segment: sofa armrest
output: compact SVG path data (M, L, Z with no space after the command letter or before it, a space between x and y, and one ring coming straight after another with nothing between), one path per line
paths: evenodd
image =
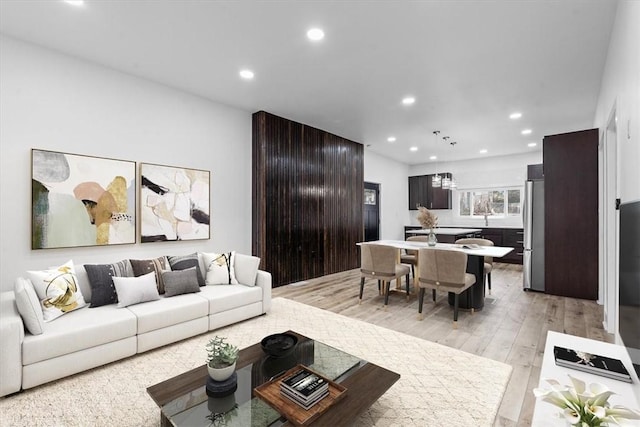
M0 397L17 392L21 389L22 377L22 344L24 337L24 326L15 303L15 295L13 291L9 291L0 293Z
M258 270L256 278L256 286L262 287L263 293L263 309L265 313L270 311L271 307L272 283L272 277L270 273L262 270Z

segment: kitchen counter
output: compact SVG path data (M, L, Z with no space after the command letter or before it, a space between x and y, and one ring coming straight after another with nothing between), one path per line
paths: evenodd
M436 227L433 232L437 235L453 235L455 236L460 235L473 234L482 230L478 228L444 228ZM411 234L423 234L428 235L430 231L429 229L420 229L416 230L412 230L408 232Z

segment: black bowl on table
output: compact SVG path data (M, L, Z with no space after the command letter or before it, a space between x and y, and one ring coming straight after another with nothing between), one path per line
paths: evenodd
M286 356L290 354L295 350L298 340L298 338L294 335L285 333L276 334L270 335L262 339L261 346L264 352L270 356L278 358Z

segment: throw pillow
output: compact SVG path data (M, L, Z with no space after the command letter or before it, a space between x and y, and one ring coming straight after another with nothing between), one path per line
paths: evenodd
M144 302L156 300L160 299L156 285L155 272L136 277L113 277L113 281L118 295L118 303L117 307L122 308L132 305Z
M90 308L93 308L105 305L113 304L118 302L117 293L112 278L115 277L133 277L133 271L129 260L124 260L117 263L111 264L97 265L85 264L84 267L87 273L92 293L91 297Z
M78 284L72 260L54 269L39 271L28 271L27 274L32 283L39 298L43 313L44 322L49 322L66 313L85 306L86 304Z
M234 265L234 260L235 252L229 252L227 253L203 253L203 257L206 268L207 269L205 281L207 285L228 284L239 284L235 276Z
M240 284L251 286L255 286L261 258L253 256L237 253L235 256L234 267L237 279Z
M196 268L197 280L199 286L205 286L205 281L201 271L200 270L198 258L197 253L181 256L168 256L167 258L170 265L171 270L175 271L178 270L184 270L195 267Z
M197 269L194 267L189 269L174 271L167 271L163 272L163 278L165 289L165 297L169 297L182 294L200 292L200 289L197 278Z
M28 280L20 277L15 280L14 289L17 309L22 318L24 324L28 331L33 335L39 335L43 333L43 314L38 297L32 283Z
M164 293L164 284L162 278L162 271L171 269L170 268L166 258L163 256L158 258L146 260L129 260L131 264L133 271L135 277L145 275L151 272L155 272L155 276L158 290L160 294Z

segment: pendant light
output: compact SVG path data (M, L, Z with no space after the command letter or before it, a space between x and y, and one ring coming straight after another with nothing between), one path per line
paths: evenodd
M450 189L451 185L451 179L448 177L444 176L441 180L441 187L444 189ZM443 139L447 143L450 137L448 136L444 136Z
M436 162L436 173L432 178L432 187L435 188L440 188L442 183L442 178L438 175L437 170L437 160ZM434 131L433 131L435 143L435 147L437 148L438 134L439 136L440 131L436 130Z
M452 190L457 189L457 183L454 177L452 175L452 177L450 180L450 189ZM455 141L453 141L449 144L453 147L456 147L454 146L458 143Z

